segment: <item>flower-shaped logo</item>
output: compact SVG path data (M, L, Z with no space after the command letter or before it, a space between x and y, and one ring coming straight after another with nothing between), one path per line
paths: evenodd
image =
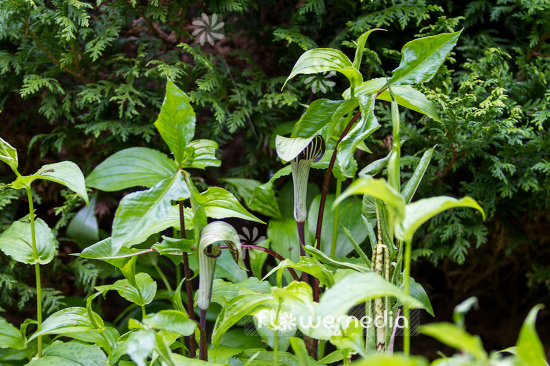
M224 23L221 16L214 14L210 16L202 12L201 18L197 18L191 23L197 28L193 31L192 35L198 38L199 43L203 45L207 42L214 46L215 41L224 38L223 29Z
M278 328L279 331L291 330L296 328L296 323L297 319L295 315L293 313L287 312L283 312L279 314Z
M242 227L243 235L239 234L239 240L240 238L242 244L253 244L255 245L265 240L265 236L259 236L259 233L257 227L254 227L251 233L247 227Z
M311 84L311 88L314 94L319 90L323 93L327 93L327 89L330 89L335 86L335 82L328 80L336 74L334 71L329 71L328 67L317 62L313 62L312 69L314 69L315 74L305 79L304 82L306 84Z

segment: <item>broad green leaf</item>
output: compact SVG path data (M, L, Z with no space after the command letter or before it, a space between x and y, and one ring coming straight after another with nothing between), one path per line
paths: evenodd
M78 341L72 341L65 343L60 341L56 341L44 350L42 358L33 359L27 366L105 366L107 363L107 358L101 349L96 345L90 345L82 343Z
M316 136L305 138L289 138L281 136L277 136L275 142L277 154L283 162L289 162L298 156L303 151L307 148L309 144L313 141Z
M114 219L112 233L112 254L116 254L122 246L128 246L145 241L151 233L149 229L160 221L167 219L170 215L171 209L171 202L187 198L190 196L186 183L183 179L181 173L177 172L173 177L160 182L148 190L136 192L127 195L121 200Z
M338 152L337 157L338 162L343 174L347 177L354 177L357 168L357 164L353 156L359 144L380 127L380 126L374 114L375 99L373 95L363 96L359 96L359 105L361 113L361 117L342 140L337 148Z
M129 261L131 256L136 255L141 252L144 252L144 250L134 249L122 247L117 254L113 256L112 254L111 238L107 238L93 245L88 247L81 253L75 255L83 258L90 259L95 259L104 261L116 267L121 268L125 266Z
M67 236L74 239L78 243L81 248L83 248L98 242L99 240L99 230L97 218L95 217L94 212L96 204L97 196L94 195L91 199L88 207L84 207L78 211L69 224L66 231Z
M271 240L271 249L280 254L283 258L287 258L297 263L300 259L300 247L296 222L293 218L289 218L284 221L274 220L270 220L268 224L267 233L268 238ZM285 271L284 275L288 282L292 281L292 276Z
M230 363L231 358L237 355L243 351L243 349L227 347L222 345L218 345L208 350L208 361L211 363L215 363L213 362L228 364Z
M98 291L116 290L119 294L121 296L127 300L134 303L139 306L144 306L153 301L157 290L157 284L147 273L138 273L135 277L136 286L133 286L128 279L119 280L111 285L97 286L94 288Z
M411 84L427 82L433 77L449 53L456 44L461 32L461 31L453 33L445 33L434 36L417 39L405 44L401 51L402 57L400 64L393 72L393 74L389 82L391 85L396 84Z
M376 93L388 86L387 85L387 78L375 78L364 82L359 86L355 90L355 97L359 97L361 95L366 95ZM348 100L351 96L351 88L347 88L342 95L344 99Z
M26 341L25 337L21 332L21 331L8 322L5 318L0 317L0 348L5 348L24 349L26 346Z
M422 93L418 91L409 85L396 85L391 87L391 89L395 96L396 100L399 105L409 109L426 115L436 121L440 121L435 105ZM391 102L390 92L387 89L376 98L386 101Z
M535 328L535 323L538 311L543 308L543 305L536 305L529 313L525 320L520 332L518 340L516 345L517 349L517 355L526 365L539 366L548 366L543 346Z
M323 317L330 315L336 318L342 315L346 315L348 310L360 303L373 299L387 296L397 298L404 306L408 306L412 308L424 308L424 305L416 299L404 293L401 289L389 282L379 275L375 273L355 273L347 276L330 289L326 291L319 302L319 306L316 311L317 316Z
M365 45L370 34L375 31L379 30L386 31L386 30L378 28L374 28L364 33L358 38L357 43L357 47L354 59L353 66L358 70L360 70L361 63Z
M105 191L116 191L139 186L150 188L162 180L170 178L174 175L178 168L175 162L159 151L143 147L135 147L122 150L112 155L96 167L86 179L86 186Z
M426 310L430 315L435 316L432 306L426 293L423 287L412 278L410 276L409 281L410 279L409 288L409 292L410 296L411 296L419 301L423 304L422 308Z
M346 200L340 204L340 208L338 224L335 257L345 257L355 249L346 234L342 225L348 228L356 242L361 243L365 240L367 235L361 216L361 210L362 204L360 199L354 197ZM326 198L325 207L328 208L324 210L321 237L320 250L329 256L331 251L335 214L334 210L328 209L334 202L335 198L334 194L329 194ZM310 206L308 217L313 218L307 221L307 227L312 237L314 237L316 232L317 217L319 212L319 207L321 196L317 195Z
M133 337L129 338L127 342L126 349L127 353L134 362L139 366L146 366L147 357L151 354L156 345L156 341L155 332L150 330L146 331L141 330L136 332Z
M79 167L71 161L64 161L58 163L50 164L42 166L35 174L28 176L19 176L13 184L14 189L20 189L30 185L35 179L40 179L52 181L63 185L70 189L82 197L88 205L89 202L86 190L85 179Z
M469 197L465 197L460 199L444 196L439 196L420 200L406 206L404 219L401 222L397 222L395 234L397 238L406 242L412 240L412 238L417 229L424 223L438 214L448 209L460 207L469 207L474 208L481 212L484 220L485 218L485 214L483 210L476 201Z
M188 143L184 154L181 166L183 169L192 168L204 169L207 167L218 167L221 165L221 161L216 158L216 150L218 149L218 145L215 141L204 139L197 140L194 140Z
M432 156L435 149L437 145L432 148L425 151L419 163L412 176L402 190L401 193L404 198L406 203L409 204L411 201L417 189L421 182L426 170L429 165Z
M97 328L89 317L87 309L79 307L71 307L59 311L49 316L29 339L30 341L39 336L49 334L66 334L94 330L102 330L104 327L103 321L100 316L94 313L96 323L100 325L100 328Z
M197 199L203 207L207 216L216 219L222 219L231 217L254 221L264 224L266 223L248 212L239 202L234 195L224 189L217 187L211 187L206 191L202 193Z
M22 221L24 219L12 223L10 227L0 235L0 249L7 255L19 262L27 264L33 264L38 263L42 265L49 263L53 259L56 249L56 242L50 228L47 225L42 219L36 218L35 223L36 255L33 253L32 240L31 223Z
M343 116L354 110L358 105L357 99L353 98L348 100L344 100L334 101L326 99L319 99L312 102L295 126L290 138L312 138L320 134L326 142L329 140L337 124Z
M329 256L313 247L308 245L305 246L305 251L321 262L333 268L344 269L350 269L361 273L370 272L370 268L365 268L367 267L358 264L339 261L332 259Z
M221 180L234 186L237 190L239 194L244 200L247 207L252 210L267 216L278 218L281 215L279 209L273 190L261 190L263 189L256 190L256 188L262 184L258 181L250 179L236 178L226 178Z
M7 142L0 137L0 161L2 161L9 165L14 172L18 171L17 170L18 164L18 159L17 150L14 148Z
M290 75L283 86L291 79L295 76L301 74L314 74L332 71L336 71L341 73L347 77L350 82L352 88L359 86L363 81L362 76L359 71L355 68L347 56L340 51L335 49L325 48L318 48L316 49L309 50L302 54L294 66Z
M166 88L166 95L157 120L154 124L163 139L167 144L174 156L176 162L179 166L184 159L185 149L194 136L195 130L195 113L189 102L189 97L170 80L168 80Z
M334 279L333 274L322 265L319 261L314 258L310 257L301 257L300 261L297 264L288 259L282 261L274 268L270 272L264 276L264 280L272 274L287 267L294 268L307 273L315 277L323 284L328 287L332 287L334 284Z
M382 353L372 353L365 358L353 363L353 366L428 366L429 362L424 357L416 356L407 356L403 354L393 354L393 355Z
M163 330L180 334L186 336L194 334L196 323L188 318L186 313L175 310L163 310L159 312L148 316L142 320L143 324L155 329Z
M216 269L214 277L215 279L220 278L224 278L234 283L238 283L245 280L247 277L247 271L239 267L239 266L235 261L228 250L223 250L220 256L216 261Z
M215 324L212 335L212 344L219 345L222 335L237 322L246 315L251 315L251 311L258 308L261 305L269 301L273 301L273 296L270 294L255 294L250 293L237 296L227 303L218 317Z
M219 304L223 307L234 298L241 295L249 293L252 291L255 293L269 293L271 288L270 282L260 281L258 278L250 277L239 283L233 283L218 279L214 280L211 301Z
M478 360L487 360L487 354L484 349L480 338L469 334L463 329L451 323L442 322L440 323L434 323L420 326L420 332L427 335L435 338L439 341L447 345L462 351L468 353Z
M107 353L111 353L114 348L118 345L117 341L120 335L116 329L112 327L106 327L102 330L96 330L81 332L74 333L70 333L70 338L71 338L85 342L88 342L96 344L104 349Z
M272 351L268 351L264 349L247 349L242 352L238 357L242 362L247 362L248 365L253 366L273 366L274 364L275 353ZM299 365L297 356L287 352L277 352L277 361L278 365L283 366L290 366Z
M196 244L194 239L179 239L163 236L163 242L153 245L152 248L156 250L159 254L164 255L182 255L182 253L191 251L192 247Z
M350 185L336 200L333 205L333 207L343 201L346 197L357 194L366 194L384 201L387 206L396 214L396 218L399 220L404 218L406 210L405 206L405 202L401 194L394 189L383 179L363 178L359 178Z

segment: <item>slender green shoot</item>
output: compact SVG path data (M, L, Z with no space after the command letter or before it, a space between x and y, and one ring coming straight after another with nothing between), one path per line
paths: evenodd
M335 258L336 249L336 245L338 233L339 214L339 210L340 206L339 204L334 210L333 234L332 236L331 253L330 258L333 259ZM337 198L341 194L342 186L342 182L344 182L340 179L337 179L336 196Z
M26 186L27 195L28 197L30 217L32 242L32 248L34 257L37 261L35 264L36 286L37 294L37 327L40 327L42 323L42 313L41 290L41 285L40 266L38 262L38 257L39 258L37 250L35 229L34 210L32 195L30 186ZM39 358L43 357L42 356L42 336L37 337L38 346L37 353Z
M412 241L406 241L405 246L405 259L404 288L405 294L409 296L409 280L410 276L411 256L411 251ZM404 316L406 320L406 326L404 330L405 331L404 336L404 351L405 355L410 355L410 312L408 307L404 306Z

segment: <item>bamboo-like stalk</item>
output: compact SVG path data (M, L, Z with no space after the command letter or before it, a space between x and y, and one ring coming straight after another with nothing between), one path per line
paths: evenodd
M383 298L375 298L375 315L376 337L376 348L378 352L383 352L385 347L386 333L386 329L379 322L383 322L384 318L384 302ZM384 260L384 249L387 248L385 245L379 243L376 247L376 260L375 271L380 275L382 275Z

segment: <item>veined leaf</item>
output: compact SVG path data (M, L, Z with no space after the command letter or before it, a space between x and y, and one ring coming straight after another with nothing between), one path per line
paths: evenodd
M359 86L363 81L362 76L359 71L355 68L347 56L340 51L335 49L325 48L319 48L315 49L309 50L302 54L294 66L290 75L283 86L291 79L298 74L313 74L331 71L336 71L341 73L347 77L351 84L352 88Z
M250 277L239 283L233 283L218 279L214 280L211 301L219 304L223 307L234 298L241 295L249 293L269 293L271 288L271 283L264 281L260 281L258 278Z
M120 202L120 204L115 214L112 233L112 254L116 254L122 246L129 246L133 243L139 243L147 239L150 234L149 228L153 226L169 217L171 210L171 202L187 198L191 195L179 171L172 177L160 182L148 190L136 192L126 195Z
M6 320L0 316L0 348L5 348L24 349L26 341L25 337L20 330L15 327Z
M526 318L522 327L520 333L516 346L517 351L517 355L526 365L541 366L546 366L548 365L543 347L540 339L537 334L535 327L536 316L539 310L543 308L543 305L537 305L531 310Z
M97 286L94 288L98 291L116 290L119 294L121 296L127 300L134 303L139 306L144 306L152 302L157 290L157 284L147 273L138 273L135 277L135 286L131 284L128 279L119 280L111 285Z
M30 185L35 179L40 179L52 181L63 185L70 189L82 197L88 205L89 202L86 190L85 179L79 167L71 161L64 161L58 163L50 164L42 166L35 174L28 176L19 176L13 184L14 189L20 189Z
M262 184L258 181L250 179L236 178L226 178L221 180L229 183L235 187L244 200L248 208L252 210L268 216L277 218L281 216L276 198L274 192L270 190L255 189Z
M432 306L426 293L423 287L412 278L409 278L410 282L409 287L409 294L423 304L423 307L430 315L435 316Z
M42 358L33 359L27 366L49 366L53 365L60 366L105 366L107 363L107 358L99 346L85 344L78 341L72 341L65 343L59 341L55 341L44 350Z
M175 310L161 310L160 312L149 315L144 319L142 320L143 324L155 329L163 330L180 334L186 336L194 334L196 323L188 318L186 313Z
M319 134L327 141L331 136L339 120L353 110L358 107L358 102L356 98L336 101L325 99L320 99L312 102L300 119L295 125L290 138L313 138Z
M143 147L135 147L122 150L112 155L96 167L86 179L87 186L108 192L121 190L133 187L141 186L149 188L163 180L172 177L176 172L178 168L177 164L161 152L151 149Z
M1 138L0 139L0 161L2 161L9 165L14 172L18 171L17 170L18 164L18 159L17 150L11 146L11 145Z
M221 161L216 158L216 151L218 148L218 144L214 141L206 139L201 139L197 140L194 140L188 143L186 147L181 165L182 168L193 168L204 169L207 167L218 167L221 165Z
M317 278L323 284L328 287L332 287L334 284L334 278L333 274L322 265L317 259L310 257L301 257L299 262L295 263L288 259L282 261L274 268L270 272L264 276L264 280L272 274L287 267L294 268L307 273Z
M78 243L81 248L88 246L99 241L99 230L97 218L94 215L96 205L97 197L95 194L91 199L89 205L80 209L70 222L66 230L67 236L73 238Z
M100 324L100 328L96 327L90 318L86 308L76 307L71 307L59 311L53 314L46 319L33 335L29 338L29 342L39 336L49 334L66 334L94 330L100 330L104 329L104 325L103 321L99 315L93 312L96 324Z
M387 165L392 153L390 152L386 157L376 160L372 162L360 171L358 174L359 177L366 178L372 177L376 175L382 171Z
M395 234L397 238L406 242L412 240L412 238L417 229L424 223L438 214L448 209L460 207L469 207L474 208L481 212L481 214L485 220L485 214L483 210L476 201L469 197L465 197L461 199L457 199L452 197L442 196L438 196L419 200L406 206L404 219L400 222L396 222L396 229Z
M329 315L338 318L338 316L345 315L349 309L358 304L368 300L387 296L396 298L404 305L413 308L424 308L424 305L416 299L408 295L401 289L386 280L378 274L370 272L371 273L355 273L347 276L336 284L337 285L326 291L319 302L319 306L316 310L316 315L323 317Z
M86 342L88 342L96 344L103 348L109 355L115 347L118 345L117 341L120 336L119 332L115 328L111 327L106 327L102 330L94 330L82 332L72 333L70 335L71 338Z
M422 357L418 356L412 356L400 354L373 353L368 355L364 358L358 361L353 363L354 366L428 366L428 360Z
M224 189L217 187L210 187L206 192L201 193L198 199L203 206L207 216L212 218L219 219L233 217L258 222L264 224L266 223L248 212L239 202L234 195Z
M112 251L111 238L109 237L95 244L84 249L82 253L74 254L75 255L84 258L89 259L93 259L102 260L116 267L121 268L125 266L128 262L130 260L130 256L135 255L139 255L137 254L144 250L133 249L125 247L121 248L116 255L112 255Z
M436 121L440 121L435 105L429 100L428 100L424 94L409 85L397 85L391 87L392 91L394 94L398 104L409 109L426 115ZM387 89L376 98L386 101L391 102L390 92Z
M396 84L410 84L421 83L429 81L436 73L446 57L456 44L456 43L462 31L452 33L445 33L434 36L417 39L405 44L401 51L402 57L400 64L393 72L393 74L389 82L391 85Z
M383 179L363 178L359 178L350 185L336 200L333 205L333 207L339 204L348 196L356 194L366 194L379 199L385 202L387 206L393 210L398 220L404 219L406 213L405 202L401 194L394 189Z
M361 112L361 116L360 120L356 122L347 135L343 138L338 147L337 159L343 174L347 177L353 177L357 168L357 164L353 156L358 145L371 134L380 127L380 126L374 114L375 98L371 95L366 96L359 96L359 105Z
M56 242L50 229L42 219L38 218L35 221L35 235L37 254L33 254L31 224L20 220L12 223L10 227L0 235L0 249L7 255L19 262L27 264L33 264L38 263L42 265L50 262L54 256L56 248Z
M406 203L410 203L417 189L421 182L425 172L431 160L434 151L437 145L432 148L425 151L421 159L419 164L415 170L412 176L402 190L401 193L404 198Z
M184 159L185 149L194 136L195 130L195 113L189 102L189 97L170 80L168 80L166 88L166 95L157 120L154 124L164 141L166 142L174 156L176 162L179 166Z
M305 251L312 255L315 258L321 262L333 268L344 269L350 269L362 273L370 272L370 268L366 268L365 266L359 265L352 263L343 262L332 259L324 253L311 246L307 245L305 247Z

